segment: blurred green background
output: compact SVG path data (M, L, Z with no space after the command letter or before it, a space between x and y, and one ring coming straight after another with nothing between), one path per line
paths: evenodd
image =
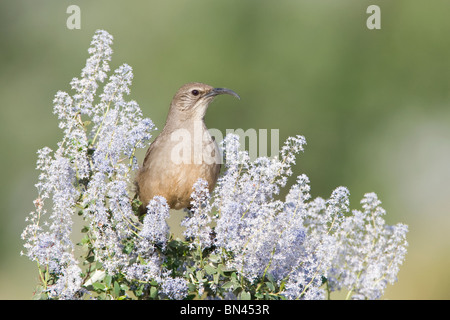
M180 85L192 81L200 81L216 86L228 87L239 93L243 99L219 98L209 110L206 119L209 128L280 129L280 144L290 135L303 134L308 144L295 169L295 175L305 173L310 177L313 196L328 197L335 187L343 185L350 189L352 208L360 208L359 201L366 192L376 192L387 211L386 221L390 224L401 222L409 225L409 251L396 284L388 287L384 299L450 299L450 293L450 132L450 36L449 2L445 0L422 1L414 0L378 1L350 0L266 1L246 0L98 1L2 0L0 4L0 121L2 182L0 186L0 299L30 299L38 277L34 263L19 255L23 242L19 237L25 225L25 217L32 210L38 173L35 169L36 151L44 146L54 147L62 136L52 111L52 99L57 90L69 91L72 77L78 76L88 56L87 49L96 29L105 29L114 36L112 70L125 62L133 67L135 75L131 98L137 100L146 116L151 118L159 128L163 126L171 98ZM70 30L66 27L67 7L76 3L81 9L81 30ZM381 31L366 28L367 8L372 3L381 7Z

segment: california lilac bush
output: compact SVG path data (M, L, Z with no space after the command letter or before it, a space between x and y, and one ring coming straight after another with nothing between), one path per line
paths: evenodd
M158 196L151 200L143 217L137 215L140 203L134 196L133 179L138 166L135 151L148 145L154 125L150 119L144 118L137 102L126 100L133 76L131 67L124 63L108 77L112 38L107 32L100 30L94 34L86 64L79 78L74 78L71 83L74 94L59 91L54 98L54 110L64 135L55 152L46 146L38 152L37 168L40 172L34 210L27 218L28 224L22 234L26 256L37 264L39 283L34 298L52 299L328 299L333 291L344 290L351 299L377 299L381 297L388 283L393 284L406 254L407 225L385 225L381 203L373 192L366 194L361 202L362 210L349 210L349 190L340 186L326 199L311 199L308 177L303 174L298 177L283 200L280 194L292 172L291 168L306 142L303 136L288 137L278 157L261 157L251 161L247 151L241 151L238 135L227 135L221 146L225 159L225 170L211 195L205 181L199 179L193 187L191 207L182 223L185 239L175 239L166 221L169 216L169 208L164 198ZM83 222L82 239L76 244L72 238L75 217ZM97 93L104 82L102 94Z

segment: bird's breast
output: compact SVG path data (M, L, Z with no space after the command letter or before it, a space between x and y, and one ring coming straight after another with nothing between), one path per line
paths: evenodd
M164 196L171 208L179 209L189 206L194 183L200 178L207 181L210 192L213 189L218 178L222 159L217 145L211 135L203 124L195 132L195 127L190 130L185 128L181 128L163 136L158 138L150 148L143 167L137 179L139 186L141 201L147 202L157 195Z

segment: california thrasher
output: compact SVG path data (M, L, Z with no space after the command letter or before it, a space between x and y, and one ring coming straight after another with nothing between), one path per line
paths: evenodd
M234 91L223 88L215 88L202 83L188 83L181 87L173 98L164 128L148 149L142 165L137 174L136 181L137 193L142 204L140 214L146 213L146 207L151 199L157 195L165 197L170 208L179 209L190 207L191 196L194 184L200 177L207 182L210 193L213 189L219 176L221 159L217 145L204 123L204 116L209 105L217 95L227 94L240 98Z

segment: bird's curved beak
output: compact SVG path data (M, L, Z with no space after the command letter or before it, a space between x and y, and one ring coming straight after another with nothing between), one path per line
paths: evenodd
M211 97L222 94L226 94L231 95L239 99L240 99L240 97L237 93L232 90L225 88L214 88L204 96L204 98Z

